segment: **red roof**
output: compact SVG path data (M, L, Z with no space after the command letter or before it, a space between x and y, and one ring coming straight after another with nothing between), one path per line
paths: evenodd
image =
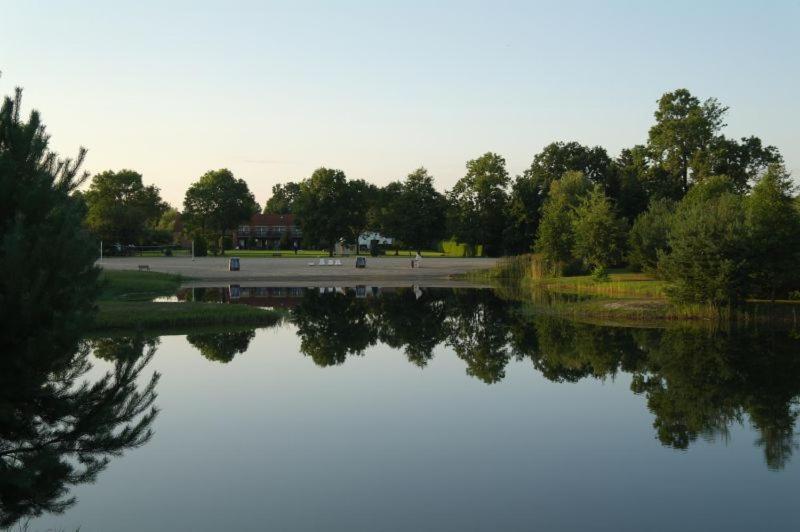
M255 226L294 226L294 214L254 214L248 225Z

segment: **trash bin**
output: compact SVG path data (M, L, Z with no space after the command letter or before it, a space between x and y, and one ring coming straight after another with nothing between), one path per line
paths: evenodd
M229 260L229 271L239 271L240 269L240 259L237 257L231 257Z
M356 260L355 267L358 268L365 268L366 266L366 257L357 257Z

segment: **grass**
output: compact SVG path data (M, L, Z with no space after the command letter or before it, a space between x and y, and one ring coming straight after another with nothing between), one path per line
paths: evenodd
M242 305L191 302L179 303L160 303L137 301L105 301L99 303L99 310L95 323L95 328L104 330L117 329L167 329L200 325L218 325L237 324L270 325L278 322L282 316L280 312Z
M98 313L95 320L95 329L101 330L122 329L134 330L184 327L200 325L222 325L235 324L268 325L275 323L282 317L282 313L243 305L195 302L171 303L158 303L151 301L156 297L173 295L184 280L181 276L155 272L121 271L103 271L101 275L102 292L98 300Z
M534 281L538 285L542 286L553 292L582 295L595 295L616 298L643 298L666 299L666 283L643 273L627 272L623 270L612 270L609 274L609 279L605 281L597 281L591 276L579 276L546 278Z
M99 301L149 301L156 297L168 295L173 295L183 282L183 278L178 275L155 272L121 271L103 270L100 277L102 289Z

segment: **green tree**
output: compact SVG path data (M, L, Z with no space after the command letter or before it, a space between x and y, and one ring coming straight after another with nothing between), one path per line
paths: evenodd
M300 187L298 183L292 182L288 182L284 184L277 184L272 187L272 194L265 204L263 212L266 214L290 214L294 212L294 203L298 196L300 191Z
M506 253L514 254L530 252L534 245L541 215L542 205L546 196L547 190L542 188L541 184L526 174L516 177L512 185L508 200L506 217L507 223L504 233L504 246Z
M747 258L749 254L743 201L741 197L729 191L734 185L726 178L714 178L695 186L692 190L679 204L673 217L668 234L669 253L660 255L659 267L671 284L668 290L670 296L679 301L686 302L708 303L714 306L736 305L747 295L749 286L749 274Z
M697 171L700 178L707 176L720 175L727 175L733 183L736 190L741 193L747 192L752 184L772 165L783 163L783 159L778 149L773 146L764 146L761 140L756 136L743 137L740 142L733 139L728 139L723 135L719 135L712 140L708 149L697 156Z
M573 251L575 238L573 224L574 211L591 187L591 182L580 172L566 172L563 177L551 184L548 197L543 206L542 215L538 228L535 251L542 254L545 262L554 273L562 273L569 264L574 260Z
M445 211L446 207L444 196L434 189L432 178L425 168L419 168L407 176L404 182L390 183L385 205L381 212L381 230L388 236L398 239L411 248L420 251L434 241L444 236Z
M684 192L687 191L700 163L719 130L725 125L723 121L727 108L722 106L716 99L710 98L702 102L685 89L678 89L672 92L666 93L658 100L658 107L654 115L657 122L650 128L648 147L652 156L673 178L680 181Z
M161 199L158 188L152 185L144 186L141 173L131 170L124 169L119 171L107 171L94 175L89 188L84 195L87 206L86 225L98 239L110 244L119 243L124 245L150 243L151 236L162 214L168 209L168 205Z
M623 149L614 162L614 166L619 186L619 192L616 200L619 213L630 221L646 210L650 201L662 198L681 198L681 185L676 181L670 181L667 173L657 165L653 164L647 148L641 144L630 148Z
M572 253L575 258L581 261L584 265L594 269L605 269L621 260L624 251L627 228L626 222L618 217L611 202L599 186L595 185L576 207L573 215L572 226L574 237Z
M599 146L590 147L573 142L554 142L546 146L540 153L535 156L531 165L524 174L538 183L543 190L548 190L551 184L562 177L565 173L571 171L580 172L587 178L594 183L600 184L608 195L615 197L618 190L613 164L605 149Z
M347 193L350 210L348 217L348 231L344 236L346 240L357 243L358 238L370 225L371 220L370 215L372 207L379 199L380 191L378 187L362 179L347 181Z
M668 253L668 232L672 214L674 210L674 203L666 199L660 199L652 202L647 210L636 218L629 233L628 246L628 263L634 269L650 273L654 273L657 269L659 253Z
M755 294L775 299L778 294L786 294L790 290L800 287L797 270L800 260L800 217L793 204L791 178L782 166L773 164L757 183L746 200L747 222L750 255L749 264Z
M505 165L505 159L494 153L488 152L482 156L467 162L467 172L447 195L449 206L449 225L456 239L474 248L478 244L482 244L489 255L499 255L502 251L502 245L507 197L506 189L509 183L509 177Z
M0 358L30 349L39 352L48 348L57 349L61 343L54 331L65 331L66 338L80 336L93 317L99 270L94 265L98 253L95 245L82 225L85 211L82 201L71 194L88 177L78 172L86 152L82 148L76 160L60 160L48 148L49 137L37 111L31 112L27 121L20 119L21 91L17 90L14 98L5 98L0 109L0 273L0 321L8 332L0 336Z
M207 172L196 182L191 185L185 195L183 216L188 229L196 234L204 235L209 234L218 237L224 236L226 232L235 230L240 224L249 220L259 209L254 197L244 180L235 178L231 171L227 169L221 169Z
M344 171L319 167L308 179L300 182L300 190L294 206L298 221L303 233L303 238L307 243L327 249L332 257L336 241L341 238L352 239L352 216L355 209L353 191L348 185Z

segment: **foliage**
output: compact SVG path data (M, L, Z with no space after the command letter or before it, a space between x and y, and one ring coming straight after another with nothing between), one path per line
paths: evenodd
M591 187L590 181L580 172L567 172L561 179L553 182L550 187L549 195L543 207L542 216L538 229L535 247L537 253L541 253L544 261L553 272L561 272L574 259L573 250L575 238L573 224L574 211Z
M168 208L167 204L161 199L158 188L152 185L143 186L142 175L135 171L124 169L116 172L110 170L94 175L89 188L84 195L87 206L86 223L88 228L98 239L110 244L119 243L125 245L151 243L151 234Z
M791 180L784 168L773 164L757 183L746 200L746 216L749 242L749 268L753 285L754 294L775 299L777 295L786 295L793 289L800 288L800 278L796 270L800 262L800 214L795 209L793 204Z
M221 169L207 172L196 182L191 185L185 195L183 216L188 229L196 234L202 234L209 233L221 237L227 230L235 230L241 223L249 220L259 209L254 197L244 180L235 178L231 171L227 169Z
M420 251L443 236L445 217L445 198L433 187L433 178L428 173L426 169L421 167L410 173L402 183L394 183L387 186L387 190L383 194L384 204L378 216L378 226L385 235L398 239L411 248Z
M444 256L451 257L478 257L483 256L483 246L479 245L472 247L466 244L460 243L453 240L448 240L439 242L439 248L442 252Z
M0 507L0 529L8 527L46 513L62 513L77 502L68 492L73 486L94 482L113 457L145 444L152 437L152 425L158 411L154 405L159 375L155 372L148 381L142 373L155 353L155 342L105 342L101 355L112 363L110 371L103 373L92 372L88 342L72 341L39 346L35 351L6 351L0 359Z
M698 172L697 166L704 152L709 147L718 131L725 125L723 122L727 107L722 106L715 98L709 98L702 103L686 89L678 89L662 96L658 101L658 107L654 115L657 122L650 128L648 147L655 160L675 179L680 181L684 192L688 190L691 181Z
M666 198L652 202L648 210L637 217L629 233L627 258L629 266L635 270L656 273L659 253L668 253L668 241L667 236L672 214L674 210L674 203Z
M627 230L627 226L624 220L618 218L610 201L599 186L595 185L580 202L574 211L572 221L572 229L574 236L572 255L586 266L593 269L605 269L619 262L623 255Z
M570 142L554 142L546 146L540 153L535 156L531 165L525 172L524 176L534 181L542 190L547 191L553 182L559 180L566 172L580 172L593 183L600 184L608 195L614 196L618 189L612 162L605 149L599 146L592 147L584 146L575 141Z
M223 363L230 363L236 354L245 353L249 347L251 341L255 336L255 330L245 330L243 331L231 331L211 333L193 334L189 334L186 338L188 342L199 350L202 356L211 361Z
M724 182L717 180L706 184L696 185L693 190L678 206L672 220L668 234L669 253L662 253L659 262L659 268L671 283L668 293L679 302L706 303L714 306L735 305L741 302L748 293L749 286L747 257L749 253L746 232L744 205L741 197L714 186Z
M309 244L327 248L332 256L334 246L340 237L352 241L357 235L352 234L352 217L354 212L361 207L354 205L353 189L349 188L344 171L319 167L310 177L300 183L300 191L294 205L304 239Z
M449 224L453 235L459 241L472 246L483 244L485 251L491 256L502 254L503 230L505 226L504 217L507 199L506 188L509 182L509 177L505 167L505 159L494 153L488 152L482 156L467 162L467 173L456 184L448 194L449 212Z
M532 250L539 224L542 205L545 199L547 192L537 180L533 178L526 172L523 176L517 176L512 185L506 211L507 224L504 230L503 238L505 253L510 254L526 253Z
M48 148L49 138L37 112L31 112L27 121L20 119L21 91L13 98L5 98L0 111L0 270L3 274L0 280L0 321L9 333L2 335L0 358L13 356L18 351L58 348L56 337L63 331L66 338L79 335L93 318L93 300L96 295L98 270L94 265L98 250L81 224L85 211L82 201L71 194L88 176L78 173L86 151L81 149L76 160L60 160Z
M288 182L284 184L275 184L272 188L272 194L265 204L263 212L266 214L289 214L294 212L294 204L300 192L300 187L298 183L292 182Z
M649 199L652 200L664 198L679 198L681 194L679 183L670 181L666 173L658 165L653 165L646 146L638 145L628 149L623 149L614 163L619 189L616 199L617 207L620 215L631 221L647 209Z

